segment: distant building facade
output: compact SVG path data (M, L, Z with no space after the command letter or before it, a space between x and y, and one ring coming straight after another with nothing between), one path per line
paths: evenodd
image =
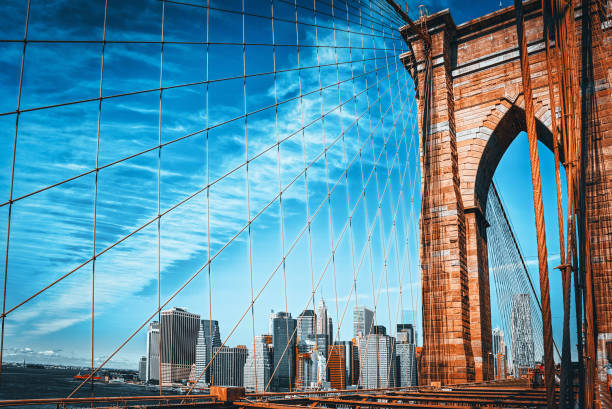
M296 338L295 333L297 324L295 319L291 317L291 313L285 312L280 312L271 314L270 321L270 326L272 330L274 350L274 367L276 371L273 377L272 383L275 390L288 390L294 387L296 371L295 349L296 345Z
M243 386L244 378L244 369L248 353L246 346L231 347L223 346L213 349L215 357L211 365L211 384L221 386L235 386L239 387Z
M272 337L268 335L261 335L255 337L254 348L254 352L249 353L244 366L244 387L250 392L264 392L270 381L270 378L274 368L273 355L273 350Z
M418 366L417 362L415 338L415 331L412 324L398 324L397 327L396 354L397 358L396 365L397 369L396 386L403 387L418 386L418 377L417 370Z
M339 344L329 345L328 356L328 363L329 381L331 388L341 390L346 388L346 350L349 345Z
M503 332L500 328L495 328L492 332L492 352L494 375L494 379L498 380L505 379L506 375L508 371L507 364L507 349L504 342L503 336Z
M396 343L397 367L397 381L396 386L403 387L418 386L417 368L416 347L415 343L400 343Z
M161 339L161 381L162 385L167 385L189 379L192 367L195 362L197 336L200 324L200 316L189 312L185 309L175 307L170 310L162 311L161 314L160 333Z
M146 381L147 363L147 358L146 356L142 356L139 361L139 380L144 381L142 382Z
M200 321L196 345L195 378L193 380L203 384L210 384L211 380L211 366L209 363L212 357L211 351L222 346L218 321L205 319Z
M353 377L353 367L355 359L354 352L355 350L352 341L337 341L333 344L343 346L343 350L345 355L344 359L345 365L345 386L357 384Z
M154 321L149 324L147 331L147 362L145 378L145 382L159 382L160 357L159 352L159 321Z
M299 316L297 322L297 333L298 341L313 338L316 332L316 316L314 310L304 310Z
M535 363L534 354L534 350L533 331L531 319L531 300L529 294L514 294L512 301L511 326L512 338L512 358L514 373L515 377L519 377L527 372L529 368L533 367Z
M373 328L374 315L373 311L365 307L355 307L353 314L354 339L360 336L365 336L371 333Z
M360 372L359 385L365 389L394 387L396 379L396 366L395 339L389 336L380 334L368 334L360 340L359 351L359 358Z

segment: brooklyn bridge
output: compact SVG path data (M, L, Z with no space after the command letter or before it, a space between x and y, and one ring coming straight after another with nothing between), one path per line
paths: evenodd
M506 2L437 2L400 4L393 0L112 0L72 1L8 0L0 16L0 230L2 305L0 337L0 407L181 407L298 409L489 408L612 408L612 0L534 0Z

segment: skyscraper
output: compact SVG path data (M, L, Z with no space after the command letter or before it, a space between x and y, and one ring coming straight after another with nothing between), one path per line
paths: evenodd
M199 383L203 383L210 384L211 365L207 366L212 356L211 352L222 345L221 341L218 320L206 320L200 320L196 346L195 377L194 381L199 378L200 378ZM200 376L205 370L206 368L206 373L200 377Z
M147 356L142 356L139 361L139 380L144 381L146 381L147 360Z
M274 367L276 370L272 383L276 390L282 390L293 389L296 371L295 364L295 354L296 338L295 333L297 322L291 317L291 313L285 312L272 313L270 318L273 338L274 350Z
M498 328L494 328L492 332L492 361L494 375L494 379L504 379L506 372L506 349L503 338L503 331Z
M412 324L397 324L397 331L396 353L397 357L397 386L404 387L417 385L417 360L416 355L415 332Z
M353 342L349 341L337 341L333 344L343 346L344 353L345 355L344 359L345 365L345 385L350 385L357 384L353 380L353 368L355 360L354 353Z
M146 382L159 381L159 367L160 363L159 358L159 321L154 321L149 324L147 332L147 362L145 378Z
M296 389L301 390L306 390L315 387L317 384L317 364L318 364L315 341L312 339L308 339L304 340L300 340L297 346L298 353L296 371Z
M397 324L397 343L402 342L412 344L416 344L415 336L415 332L414 328L412 324Z
M341 390L346 388L346 346L342 344L336 344L334 345L330 345L328 351L328 362L329 380L330 384L333 389Z
M334 334L335 331L334 330L332 319L331 317L328 317L328 326L327 324L328 329L327 334L328 332L328 345L332 345L333 344Z
M328 311L325 303L322 297L317 307L316 322L316 334L328 334L329 329L328 322Z
M161 340L161 383L164 385L169 385L189 378L192 366L195 362L197 334L199 329L199 315L187 312L186 309L174 307L170 310L162 311L161 316L160 332Z
M531 320L531 300L529 294L514 294L512 301L511 326L512 338L512 358L515 377L519 377L523 373L534 366L534 349L533 332Z
M244 387L250 392L264 392L266 387L269 383L270 377L273 370L273 348L271 336L267 335L261 335L255 337L254 348L254 352L248 354L244 368Z
M224 346L213 349L215 357L211 365L211 383L215 385L224 386L243 386L244 378L244 368L248 353L245 346L229 347Z
M396 373L395 339L386 335L378 334L368 334L360 340L359 350L360 362L360 374L359 385L365 389L395 387Z
M314 338L316 327L315 329L316 321L316 316L314 310L304 310L299 316L297 323L297 333L298 341L307 339Z
M396 343L397 365L397 386L401 387L416 386L417 384L417 370L416 347L414 343L403 343Z
M373 311L365 307L355 307L353 315L354 334L354 338L358 338L360 336L364 336L370 334L372 331L374 315Z

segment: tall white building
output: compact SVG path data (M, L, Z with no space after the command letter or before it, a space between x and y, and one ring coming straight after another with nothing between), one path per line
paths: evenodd
M360 374L359 385L365 389L394 387L396 378L396 364L395 339L389 336L380 334L370 334L361 338L359 346L360 368Z
M162 385L167 385L189 379L192 367L195 363L196 347L197 336L200 324L200 316L186 311L186 309L175 307L161 312L160 334L161 338L161 381Z
M194 381L199 377L200 379L198 383L209 384L210 380L211 366L208 364L211 358L211 351L221 346L221 341L218 320L200 320L200 323L197 337L196 348L195 377ZM205 371L205 372L201 377L200 375Z
M492 355L493 363L494 379L504 379L507 371L507 365L506 348L503 337L503 332L500 328L495 328L492 332Z
M367 335L373 332L373 328L374 312L366 307L355 307L353 314L354 338Z
M396 343L397 365L397 386L402 387L417 386L417 370L416 349L416 345L413 343Z
M159 358L159 322L154 321L149 324L147 331L147 359L145 380L146 382L159 381L159 367L160 363Z
M249 352L244 367L244 386L248 392L264 392L266 387L269 383L273 369L273 347L271 335L260 335L255 338L254 347L254 352Z
M328 311L325 303L322 297L317 307L316 320L316 334L324 334L328 335L329 328L328 325Z
M529 294L514 294L512 301L511 323L512 341L512 359L515 377L518 377L534 366L534 350L533 331L531 319L531 300Z
M248 353L245 346L231 347L223 346L214 349L216 355L211 366L211 384L221 386L235 386L239 387L243 386L244 378L244 368Z

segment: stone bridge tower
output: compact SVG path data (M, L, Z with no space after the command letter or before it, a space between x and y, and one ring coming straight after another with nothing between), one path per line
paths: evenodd
M504 153L519 132L526 130L520 65L514 7L509 7L457 26L447 9L417 21L416 25L427 29L431 37L431 88L424 82L425 62L422 42L409 25L399 28L412 51L402 55L401 59L415 81L418 92L418 107L420 119L427 110L429 122L420 128L421 168L423 196L421 219L421 256L423 303L424 349L421 364L420 382L460 383L492 379L492 362L487 359L491 350L491 324L487 240L486 201L493 174ZM589 92L594 92L596 122L593 139L587 148L589 164L586 183L586 204L590 229L599 352L598 365L604 364L605 341L612 341L612 201L610 196L612 169L612 107L610 83L612 67L610 26L603 25L593 32L594 83L588 84ZM543 28L540 0L524 2L526 33L531 72L538 139L552 150L553 144ZM581 12L576 9L576 27L580 30ZM426 94L431 102L425 105Z

